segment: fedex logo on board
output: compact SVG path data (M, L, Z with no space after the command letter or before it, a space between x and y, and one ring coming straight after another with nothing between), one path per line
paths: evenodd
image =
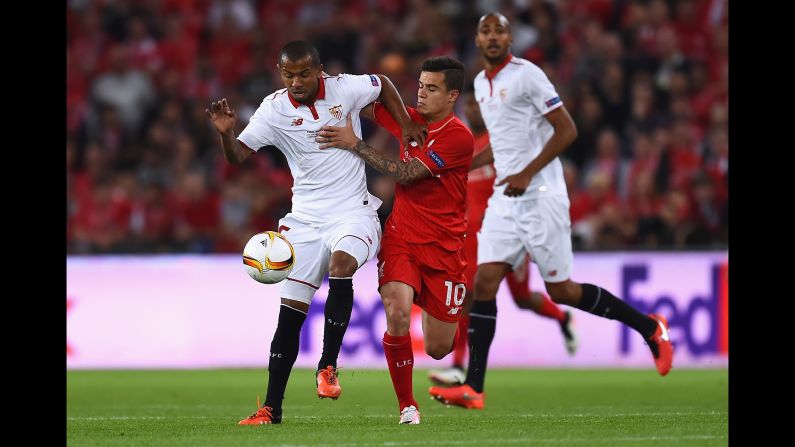
M649 266L644 264L625 266L622 270L621 288L620 295L626 302L645 314L660 313L666 316L672 333L672 340L675 350L685 348L694 356L717 354L728 355L728 262L714 265L708 270L710 288L706 293L688 297L687 304L678 304L674 297L662 292L658 295L634 292L634 286L647 282L649 278ZM629 354L631 343L639 343L636 332L622 324L620 340L620 354ZM697 322L708 322L708 329L705 336L703 331L696 331Z

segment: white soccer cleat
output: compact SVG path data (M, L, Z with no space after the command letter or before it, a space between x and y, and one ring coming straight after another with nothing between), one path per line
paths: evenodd
M443 386L455 386L463 384L466 378L466 375L462 369L453 367L451 368L436 370L431 370L429 374L430 380L435 384Z
M402 409L399 424L420 424L420 414L418 409L413 405L411 405Z

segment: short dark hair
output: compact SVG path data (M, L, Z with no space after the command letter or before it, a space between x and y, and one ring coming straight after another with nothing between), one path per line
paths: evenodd
M284 59L295 61L302 59L307 56L310 57L313 66L318 66L320 63L320 57L316 48L309 42L301 40L296 40L288 43L281 48L279 55L279 64Z
M429 58L423 61L421 71L436 72L443 72L447 90L456 90L463 91L465 78L464 73L464 65L459 61L453 58L445 56L438 56Z
M509 29L507 30L511 31L511 25L509 20L502 14L498 12L489 12L481 17L478 22L478 28L481 23L487 18L492 16L497 17L501 24L504 22L504 25Z

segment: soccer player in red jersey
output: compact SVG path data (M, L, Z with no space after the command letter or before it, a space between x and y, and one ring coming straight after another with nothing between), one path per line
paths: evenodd
M506 278L513 300L519 308L533 311L539 315L556 320L559 324L567 352L572 356L576 353L578 342L574 329L571 311L562 309L542 292L530 290L529 253L524 262L517 270L508 272ZM465 273L468 285L473 285L477 266L477 234L481 229L488 200L493 192L493 185L496 174L492 163L470 170L467 186L467 236L464 249L467 262ZM459 324L459 329L456 337L452 359L452 367L444 369L431 370L429 376L435 384L445 386L462 385L465 379L464 361L467 350L467 334L469 319L469 305L465 305ZM464 113L474 137L474 156L489 146L489 135L482 118L478 103L473 93L469 92L462 95L464 99Z
M464 65L450 57L434 57L424 60L419 78L417 108L406 108L413 120L427 125L427 137L423 146L414 142L400 148L400 162L390 159L354 136L349 119L347 127L324 126L316 138L323 148L338 148L353 151L379 171L397 181L394 207L386 223L379 254L379 288L387 319L387 329L383 339L384 351L399 404L400 424L420 424L419 408L412 391L413 354L410 333L411 306L413 302L423 309L422 320L426 353L437 360L451 352L466 293L464 242L467 227L465 214L468 171L472 160L474 144L471 132L453 113L454 105L464 87ZM376 102L359 112L400 137L400 127L380 103Z

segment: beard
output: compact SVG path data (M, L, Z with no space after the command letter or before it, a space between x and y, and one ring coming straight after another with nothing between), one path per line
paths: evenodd
M490 64L494 65L498 65L505 60L505 59L508 55L509 52L507 48L505 51L501 53L494 57L488 55L485 51L481 53L483 56Z

